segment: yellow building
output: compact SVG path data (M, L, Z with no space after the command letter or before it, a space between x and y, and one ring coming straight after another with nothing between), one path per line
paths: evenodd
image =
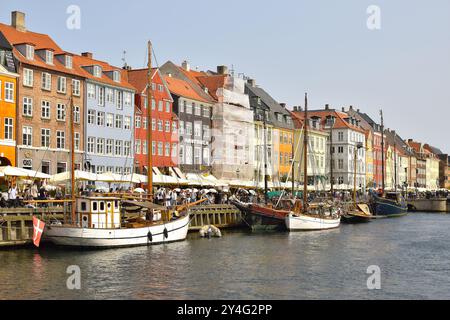
M15 166L16 164L16 108L16 101L17 79L20 75L8 71L5 67L0 64L0 123L1 127L0 134L0 166L5 166L10 165Z
M292 176L291 171L292 164L291 162L293 153L294 133L295 131L281 128L274 129L277 133L278 139L277 144L279 144L274 147L278 154L277 160L278 168L275 168L276 171L278 171L278 175L280 180L285 180L288 176Z

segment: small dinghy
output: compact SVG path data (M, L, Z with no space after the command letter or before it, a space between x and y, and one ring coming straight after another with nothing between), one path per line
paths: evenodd
M222 237L220 229L216 227L213 225L206 225L201 228L199 232L200 236L203 238Z

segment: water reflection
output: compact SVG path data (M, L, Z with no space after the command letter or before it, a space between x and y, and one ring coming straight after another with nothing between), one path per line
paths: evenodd
M188 241L167 245L95 251L66 250L54 247L0 251L0 298L5 299L373 299L377 298L392 299L404 298L421 299L432 298L439 299L450 298L450 252L448 251L450 216L417 214L398 219L376 221L368 224L351 226L345 225L339 229L322 232L265 234L244 232L225 232L222 239L199 239L196 234L190 235ZM367 268L371 265L379 265L382 271L382 290L370 291L366 288ZM81 270L81 290L67 290L66 283L68 275L66 271L69 265L78 265Z

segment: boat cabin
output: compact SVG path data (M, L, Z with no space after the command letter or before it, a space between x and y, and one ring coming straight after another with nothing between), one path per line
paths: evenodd
M108 229L121 228L121 220L120 199L113 197L79 197L76 201L76 208L78 221L79 225L83 228Z

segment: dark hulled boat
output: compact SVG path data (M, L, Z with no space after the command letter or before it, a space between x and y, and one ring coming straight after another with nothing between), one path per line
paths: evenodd
M376 216L391 217L397 217L406 215L408 211L408 207L406 201L402 195L398 192L389 192L382 196L377 194L372 191L371 194L371 204L372 210Z

